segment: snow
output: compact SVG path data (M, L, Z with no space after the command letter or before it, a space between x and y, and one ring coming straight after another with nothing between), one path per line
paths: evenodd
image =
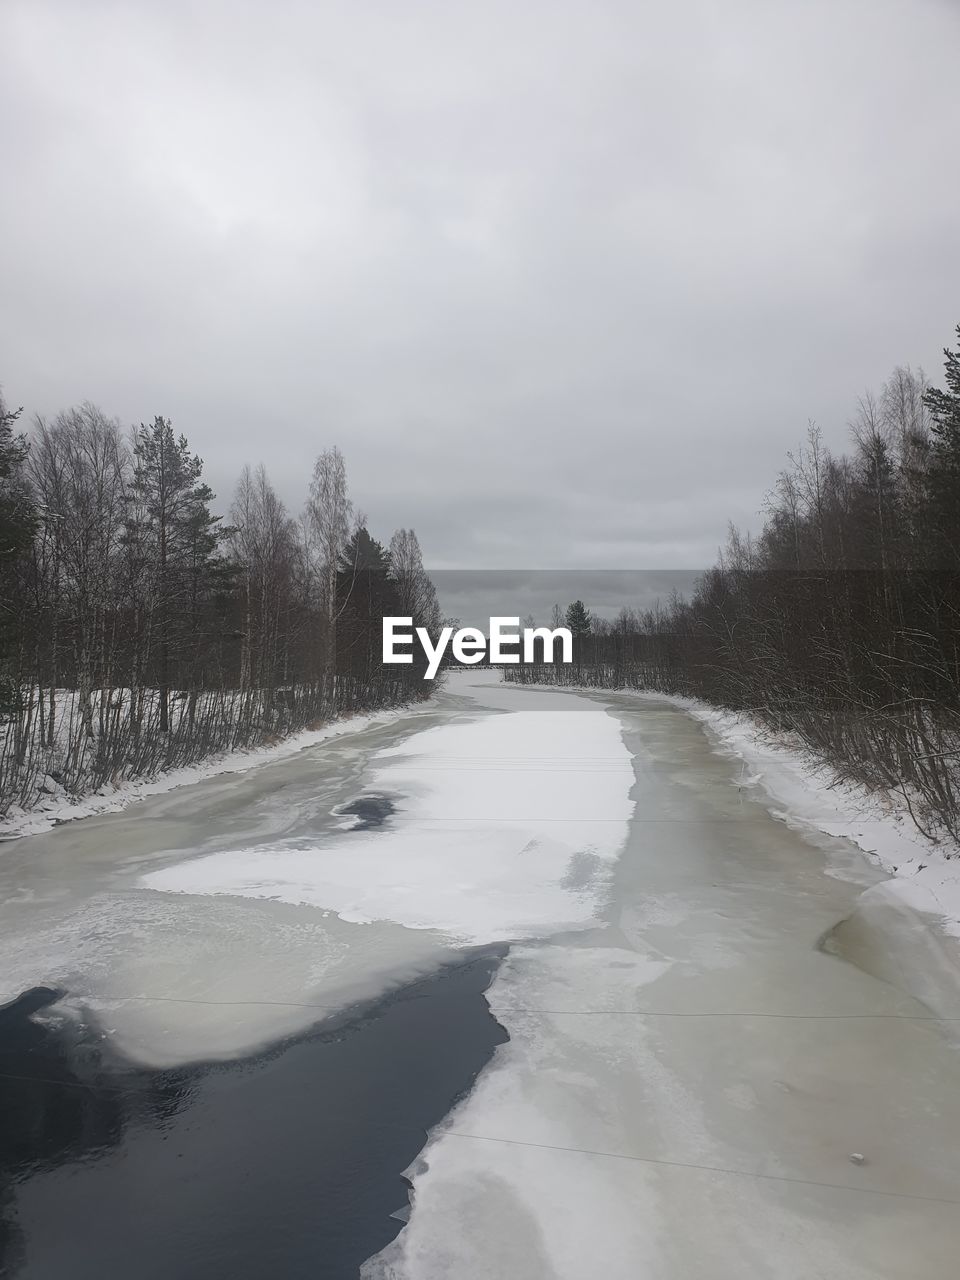
M368 771L367 791L395 798L396 810L382 828L341 833L318 843L292 842L218 852L152 872L142 881L148 888L169 892L263 898L321 908L352 922L392 921L413 929L433 929L461 943L475 944L539 936L592 923L606 896L609 872L626 837L632 806L629 796L634 774L617 720L594 703L569 699L564 710L498 710L472 722L432 727L376 754ZM454 678L453 687L463 692L470 686Z
M897 901L938 917L945 931L960 939L960 852L948 839L938 844L923 835L913 822L901 796L871 792L855 784L837 781L828 768L802 748L766 731L747 716L720 710L688 697L669 699L702 722L719 749L742 760L749 773L744 773L739 785L761 789L773 802L773 812L787 824L850 840L894 879L872 889L873 896Z
M315 730L306 730L270 745L209 756L197 764L165 771L154 777L134 779L103 787L97 792L74 799L63 794L63 788L51 778L43 789L48 795L27 811L14 804L0 820L0 841L46 832L64 822L100 814L119 812L138 801L223 774L245 772L265 764L285 759L327 740L373 727L386 725L432 710L429 706L392 708L370 713L343 717Z

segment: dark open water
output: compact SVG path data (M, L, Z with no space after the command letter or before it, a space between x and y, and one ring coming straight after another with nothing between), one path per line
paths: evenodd
M168 1280L356 1277L360 1263L390 1242L403 1224L391 1215L408 1203L403 1172L424 1144L425 1132L446 1114L507 1037L482 998L504 949L484 953L251 1059L160 1071L137 1069L104 1059L96 1033L67 1023L39 1024L29 1017L59 995L39 988L0 1011L0 1275L21 1280Z

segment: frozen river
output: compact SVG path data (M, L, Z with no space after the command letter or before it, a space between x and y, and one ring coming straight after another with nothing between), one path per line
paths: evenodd
M715 749L701 725L668 702L518 689L480 672L454 675L430 709L243 774L223 776L1 847L0 861L0 998L47 987L11 1028L17 1078L54 1073L43 1099L54 1132L58 1088L86 1089L101 1102L99 1141L30 1141L0 1163L9 1180L1 1206L11 1276L120 1275L138 1248L137 1217L151 1207L140 1275L354 1275L361 1259L366 1277L657 1280L841 1277L922 1280L952 1274L960 1245L960 998L952 949L926 917L873 907L868 888L883 878L845 841L805 833L773 817L759 788L740 786L738 764ZM345 1242L329 1209L345 1179L367 1206ZM290 1173L290 1188L248 1191L268 1157ZM112 1215L123 1215L124 1249L109 1255L91 1223L108 1233ZM268 1255L252 1244L256 1203L272 1225ZM413 1186L409 1223L372 1227L405 1204L404 1168ZM178 1252L163 1256L164 1204ZM176 1094L166 1110L143 1099Z

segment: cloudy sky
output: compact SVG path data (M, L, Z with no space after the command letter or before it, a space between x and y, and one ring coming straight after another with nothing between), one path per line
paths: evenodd
M346 453L352 495L379 536L413 523L433 567L663 569L710 562L730 520L756 527L763 494L811 417L839 445L859 395L904 362L940 375L940 354L960 316L960 186L956 158L960 9L958 0L485 0L327 0L185 4L177 0L5 0L0 8L0 152L4 189L0 222L0 377L8 400L42 414L88 398L128 423L165 413L206 459L209 480L225 499L243 462L264 461L283 498L298 509L314 454L334 443Z

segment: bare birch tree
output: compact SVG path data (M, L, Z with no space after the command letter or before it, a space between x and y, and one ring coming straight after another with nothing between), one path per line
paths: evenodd
M344 550L350 537L352 505L347 495L345 459L337 446L319 454L314 467L305 514L305 526L308 532L321 607L325 621L324 652L324 672L326 680L332 683L335 677L336 661L337 577Z

